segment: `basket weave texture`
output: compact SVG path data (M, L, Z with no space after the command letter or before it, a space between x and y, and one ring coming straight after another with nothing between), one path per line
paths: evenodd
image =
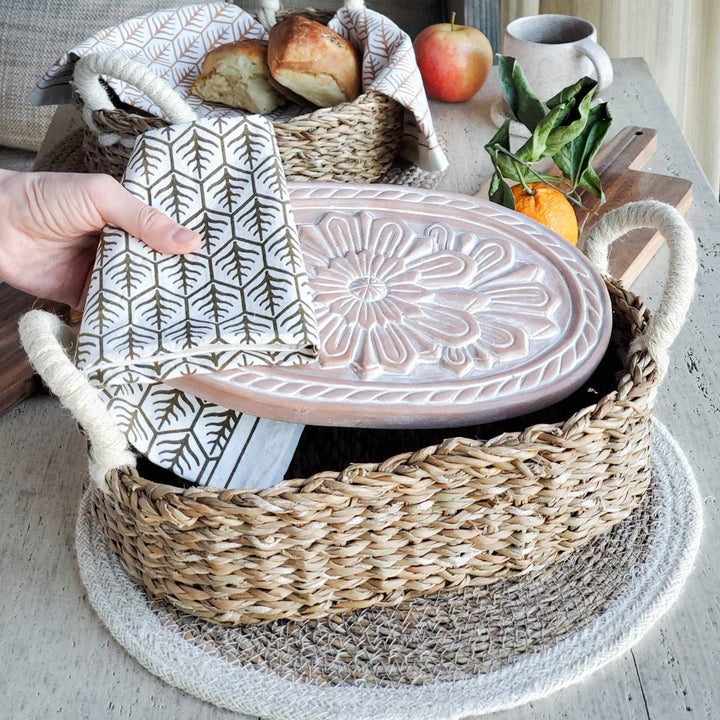
M360 95L356 100L329 108L322 108L287 121L273 123L280 155L287 179L299 181L375 182L389 169L395 160L403 131L405 109L395 101L380 93L373 91ZM96 127L103 134L117 133L119 141L109 144L101 144L96 132L88 127L84 128L84 156L88 172L104 172L121 179L133 147L120 141L133 139L150 129L167 126L165 119L142 114L125 106L112 111L94 110L92 116ZM82 111L83 102L79 97L76 101Z
M660 373L647 350L626 353L631 341L642 334L650 317L640 298L608 278L614 325L610 353L627 355L615 365L619 371L594 403L575 409L565 420L532 425L485 440L456 437L375 463L363 463L287 481L257 493L207 488L180 489L146 480L133 468L118 468L107 475L108 492L94 491L93 507L113 549L132 578L151 595L205 620L228 625L317 618L378 604L388 604L445 589L487 584L548 565L624 520L640 502L650 482L651 411Z

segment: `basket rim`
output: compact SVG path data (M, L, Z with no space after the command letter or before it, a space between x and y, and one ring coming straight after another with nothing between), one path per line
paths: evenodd
M305 478L287 478L272 486L255 491L241 488L226 489L207 486L192 486L184 488L143 478L135 467L127 466L116 468L108 474L108 485L112 488L116 482L128 482L135 490L148 493L156 499L161 497L167 500L174 496L178 502L189 501L196 505L212 504L213 513L222 507L229 510L250 504L269 502L281 504L293 501L293 496L307 496L317 491L327 481L339 483L348 488L352 486L354 480L363 480L378 493L378 486L372 483L392 477L396 483L406 484L412 477L412 469L416 463L425 461L430 457L447 457L458 454L459 447L468 450L487 449L499 454L508 441L514 441L520 446L529 443L531 438L535 449L542 438L558 440L568 438L577 422L582 422L587 417L602 413L603 407L626 398L619 396L621 388L628 389L638 385L638 376L630 370L633 364L642 368L642 378L650 380L650 387L654 388L660 381L655 362L647 350L642 348L626 354L622 361L622 371L617 375L613 390L600 397L596 401L576 410L571 416L561 421L535 424L516 431L505 432L486 439L475 439L462 436L448 436L441 442L375 462L352 463L341 469L320 471ZM634 309L641 317L641 324L635 329L637 334L642 334L652 316L640 296L625 288L619 280L605 276L605 283L623 295L628 301L628 309ZM324 486L320 491L325 498L331 491ZM615 309L611 292L614 316Z
M372 90L359 94L354 100L329 107L319 107L309 112L298 115L289 120L271 120L274 126L292 125L293 121L319 116L340 114L351 109L355 113L370 107L391 107L396 106L405 112L404 108L394 99L376 90ZM99 115L104 116L116 114L122 114L130 118L145 121L157 121L165 124L169 123L165 118L150 114L140 109L123 103L113 93L109 96L115 106L114 110L93 110L93 116ZM74 91L73 96L77 106L82 109L85 104L82 98Z

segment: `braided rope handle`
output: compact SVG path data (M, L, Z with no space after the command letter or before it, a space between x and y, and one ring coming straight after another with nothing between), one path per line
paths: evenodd
M694 234L684 218L672 205L654 200L646 200L626 204L607 213L592 230L585 244L585 253L602 274L608 275L609 249L613 242L632 230L643 228L653 228L659 231L667 241L670 251L669 271L657 311L653 314L644 333L635 339L630 346L630 351L646 350L655 361L661 377L665 374L669 365L669 349L683 325L694 295L697 270L697 256Z
M74 347L74 334L55 314L39 310L31 310L20 318L19 329L21 342L32 365L45 382L50 390L72 414L83 429L89 440L89 475L101 490L107 493L106 475L110 470L125 466L135 466L136 460L127 443L127 439L110 414L101 398L85 377L75 366L69 355Z
M120 80L132 85L149 97L161 110L171 123L191 122L197 119L196 113L172 86L146 66L136 61L118 54L106 53L91 53L78 59L74 69L73 80L76 90L83 102L83 118L88 127L97 134L101 145L111 145L120 143L133 147L136 138L123 138L117 133L103 133L94 122L93 113L100 110L116 110L115 106L100 82L100 77L104 75Z

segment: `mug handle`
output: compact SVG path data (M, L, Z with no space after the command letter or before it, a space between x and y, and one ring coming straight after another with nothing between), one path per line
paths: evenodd
M602 94L611 84L613 80L613 68L611 60L606 51L597 43L589 38L585 38L578 43L578 47L579 51L588 57L594 65L598 80L598 84L596 90L597 95Z

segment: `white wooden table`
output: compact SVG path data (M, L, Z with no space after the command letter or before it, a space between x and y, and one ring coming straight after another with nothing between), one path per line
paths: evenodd
M86 467L83 441L72 420L51 397L34 397L0 418L0 528L0 719L27 720L42 718L144 720L183 718L205 720L235 717L163 683L140 666L107 634L85 599L75 564L73 541L75 517ZM673 348L671 369L659 392L657 415L674 433L696 471L704 503L706 525L699 559L680 600L634 649L585 681L550 698L491 716L493 720L618 719L670 720L720 717L720 513L717 506L720 489L717 442L720 432L720 315L717 311L720 207L642 59L616 60L616 80L607 98L615 119L614 131L630 124L657 128L660 149L645 169L692 179L695 202L688 216L697 236L700 265L696 300L690 318ZM489 168L483 146L489 137L489 104L499 93L496 75L476 97L464 105L433 105L437 126L449 142L452 165L440 188L474 194ZM633 287L655 307L668 260L661 250Z

